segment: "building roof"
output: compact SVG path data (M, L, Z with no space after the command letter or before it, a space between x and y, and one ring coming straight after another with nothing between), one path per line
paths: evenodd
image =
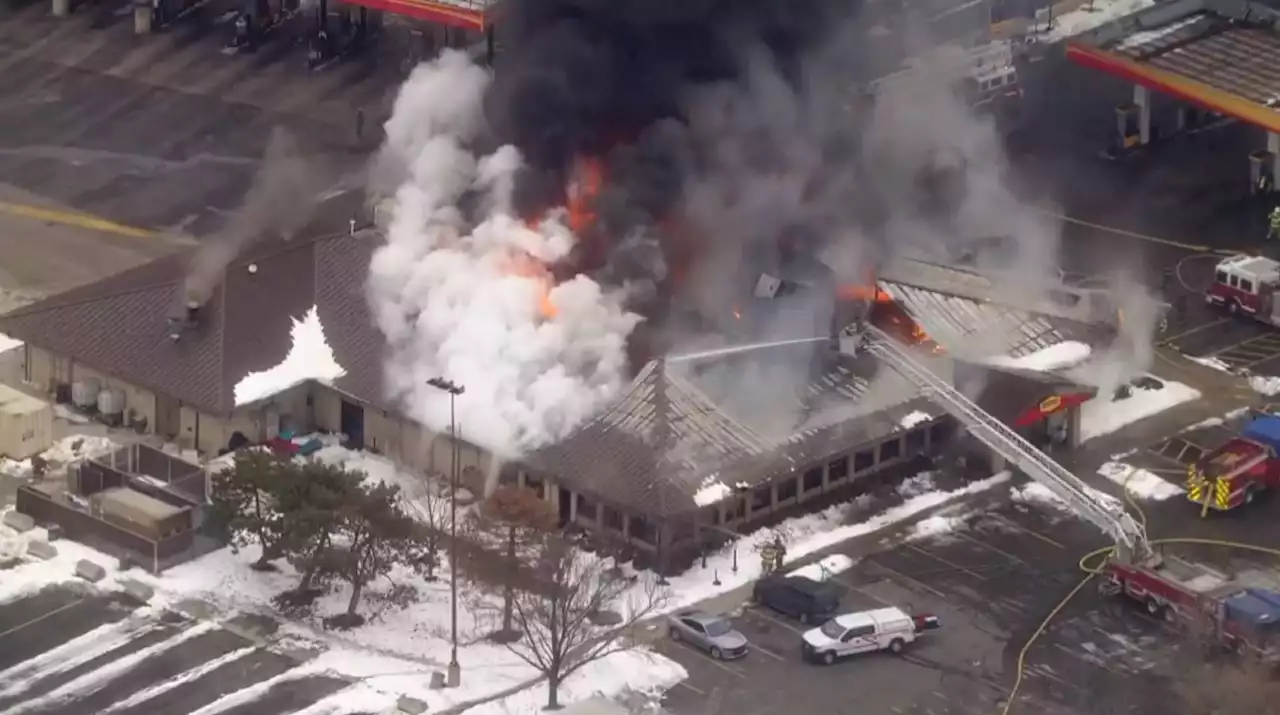
M522 460L531 468L554 475L573 488L658 517L686 513L699 506L697 496L709 481L748 487L811 464L850 446L867 443L903 429L904 418L915 411L930 419L942 413L895 373L888 371L878 377L849 364L840 365L794 392L791 405L779 402L769 412L798 415L795 428L780 435L772 424L768 431L757 427L749 413L713 399L703 390L707 375L658 359L646 365L615 405L561 442L540 449Z
M181 289L191 252L167 256L105 279L51 297L0 316L0 332L10 336L212 414L228 414L234 406L234 387L244 375L277 366L289 352L292 320L301 319L315 305L329 344L346 373L334 387L372 404L382 403L380 351L384 343L370 316L364 293L364 272L350 269L354 265L367 265L375 242L369 238L344 234L262 244L233 261L209 301L200 310L198 324L176 341L171 340L168 320L181 305Z
M1068 45L1067 56L1082 64L1272 131L1280 131L1280 45L1280 32L1276 28L1280 12L1264 5L1223 0L1179 0L1157 5L1107 25Z

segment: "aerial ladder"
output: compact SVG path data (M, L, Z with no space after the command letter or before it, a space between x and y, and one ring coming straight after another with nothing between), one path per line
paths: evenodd
M860 320L846 328L840 335L840 352L852 356L870 353L900 374L967 428L971 435L1064 501L1078 514L1108 534L1117 542L1112 561L1127 564L1150 564L1158 561L1142 525L1129 514L1122 503L1094 493L1076 476L1000 421L983 410L918 360L915 354L879 328Z

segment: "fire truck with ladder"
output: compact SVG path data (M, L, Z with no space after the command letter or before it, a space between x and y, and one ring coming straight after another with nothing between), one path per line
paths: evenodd
M1204 455L1188 467L1187 497L1191 502L1202 505L1202 515L1210 510L1225 511L1253 502L1264 491L1280 486L1280 416L1267 414L1257 416L1235 437Z
M1212 282L1205 292L1205 303L1226 310L1229 314L1249 317L1272 326L1280 326L1280 302L1276 298L1277 290L1280 286L1280 262L1264 257L1242 255L1229 257L1217 264Z
M1074 475L998 419L989 415L938 375L945 371L946 356L924 355L905 346L866 320L859 320L841 331L839 350L848 356L875 355L882 364L902 375L967 429L968 433L1068 504L1079 515L1115 539L1115 546L1101 568L1100 592L1109 596L1123 595L1141 604L1153 616L1175 620L1194 628L1202 627L1226 648L1253 654L1267 662L1276 662L1280 649L1280 594L1257 584L1235 579L1205 566L1158 552L1147 538L1145 527L1130 515L1122 502L1095 493Z

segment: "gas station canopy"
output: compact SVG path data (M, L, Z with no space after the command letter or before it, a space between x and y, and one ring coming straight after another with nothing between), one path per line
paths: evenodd
M1160 4L1111 24L1067 45L1067 56L1076 62L1207 109L1280 134L1280 31L1276 30L1280 12L1254 4L1209 0L1181 0Z
M349 0L352 4L433 23L481 32L485 30L490 19L490 14L496 4L496 0Z

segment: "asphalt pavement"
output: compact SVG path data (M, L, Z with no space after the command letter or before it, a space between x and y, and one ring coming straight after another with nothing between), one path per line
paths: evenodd
M278 652L258 639L247 638L245 625L234 619L225 623L194 620L173 612L153 610L121 593L101 593L80 584L65 584L0 605L0 711L14 715L80 715L110 711L118 715L188 715L222 697L258 686L261 693L223 711L220 715L277 715L301 710L349 686L348 681L299 670L306 657L298 651Z

